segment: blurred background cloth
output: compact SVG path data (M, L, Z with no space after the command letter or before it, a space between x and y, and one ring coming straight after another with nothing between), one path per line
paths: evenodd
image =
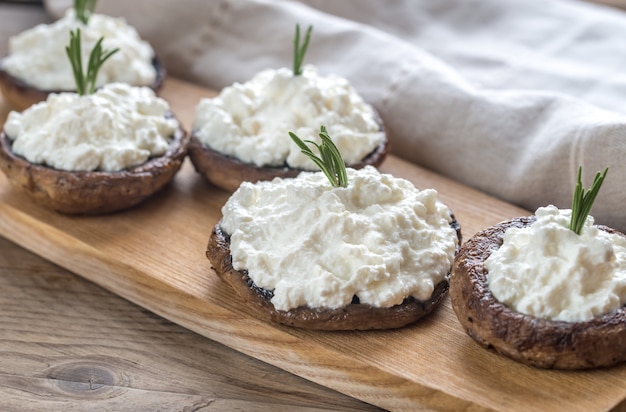
M16 2L4 2L0 1L0 56L6 55L8 50L8 39L12 36L37 24L44 22L49 22L53 20L41 6L41 2L30 3Z
M530 210L549 203L569 209L578 166L583 165L585 187L590 185L594 174L608 166L610 170L592 212L598 222L626 231L626 191L626 20L624 11L582 2L559 0L388 0L297 1L259 0L207 1L203 0L101 0L96 11L114 16L124 16L155 49L164 60L170 74L216 89L250 79L256 72L269 67L291 66L294 24L315 26L306 62L318 66L321 73L335 72L349 79L358 91L379 110L391 140L393 154ZM48 0L44 2L51 15L58 17L72 1Z

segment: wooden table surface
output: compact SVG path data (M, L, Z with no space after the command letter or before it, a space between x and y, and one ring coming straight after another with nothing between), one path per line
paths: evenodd
M43 259L0 237L0 411L40 410L51 411L89 410L94 401L107 410L150 411L240 410L253 411L304 410L373 411L377 408L300 378L189 331L147 311Z
M0 411L45 410L61 410L66 411L89 410L96 400L99 406L108 410L156 411L235 410L258 411L300 410L373 411L380 409L274 367L189 331L129 302L74 274L43 259L0 236ZM0 94L0 124L4 123L8 108ZM191 122L192 111L186 111L181 120L188 126Z

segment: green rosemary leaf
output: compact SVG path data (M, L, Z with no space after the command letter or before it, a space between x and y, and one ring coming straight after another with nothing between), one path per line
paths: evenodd
M92 50L89 57L86 72L83 70L81 52L81 33L79 28L75 32L70 30L70 44L65 48L71 65L75 80L78 95L92 94L95 92L98 72L105 61L120 49L108 50L102 50L103 37L100 38Z
M99 57L102 53L102 44L103 38L100 38L92 50L90 54L89 59L87 66L86 83L86 87L90 88L85 92L89 94L94 94L97 72L94 75L94 71L89 69L96 66Z
M74 0L74 7L76 18L86 25L88 24L89 19L94 12L97 0Z
M335 168L335 164L332 159L332 156L326 144L323 144L318 147L319 154L320 152L321 159L326 168L328 173L332 178L334 182L333 186L340 186L338 177Z
M326 176L329 180L330 181L332 186L334 187L338 187L339 186L333 173L325 167L325 165L321 159L317 158L311 158L314 162Z
M321 125L321 130L319 135L322 140L321 144L311 141L302 141L298 136L289 131L289 136L301 150L303 154L307 155L320 169L326 176L333 187L347 187L348 181L345 163L338 149L327 132L325 127ZM305 144L308 143L316 147L321 157L315 155L312 150Z
M574 189L572 204L572 209L569 229L580 235L585 222L589 214L608 171L608 166L603 173L597 172L591 187L588 191L585 191L582 184L582 166L579 166L577 177L577 183Z
M84 85L85 85L85 81L82 68L81 47L81 37L79 28L76 32L70 31L70 41L69 46L66 47L66 52L72 68L78 94L81 95L85 94Z
M302 75L302 65L308 46L310 39L311 34L313 27L309 26L305 35L304 41L302 45L300 45L300 28L298 23L296 26L294 41L294 51L293 68L293 72L294 76Z
M340 186L345 187L347 186L347 174L345 164L341 155L337 147L333 143L331 138L328 134L326 128L322 125L321 130L319 135L323 142L327 142L326 143L325 147L327 147L329 152L329 157L333 164L333 171L337 174Z
M303 153L307 154L307 156L313 155L313 153L305 143L297 136L294 133L290 132L288 133L296 145L300 148Z

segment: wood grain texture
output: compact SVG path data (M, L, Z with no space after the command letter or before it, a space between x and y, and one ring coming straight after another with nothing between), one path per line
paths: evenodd
M156 197L129 211L101 217L66 217L35 207L0 178L0 231L5 237L155 313L213 340L312 381L386 409L397 410L433 409L438 410L560 410L575 411L608 410L626 398L626 367L575 373L533 369L482 349L465 334L452 311L448 300L432 315L416 324L399 330L360 332L316 332L277 326L257 320L228 287L217 279L203 253L212 227L220 217L220 209L228 196L199 177L187 162L172 184ZM441 199L451 207L462 226L463 235L466 239L480 229L503 220L529 213L391 156L382 166L382 170L410 180L420 187L433 187L439 191ZM210 91L170 78L163 93L186 126L191 124L195 105L200 97L211 95Z
M170 410L243 410L252 411L297 410L318 411L328 410L355 411L373 411L377 408L327 389L242 354L187 330L147 311L31 253L0 237L0 411L35 410L128 410L137 411Z

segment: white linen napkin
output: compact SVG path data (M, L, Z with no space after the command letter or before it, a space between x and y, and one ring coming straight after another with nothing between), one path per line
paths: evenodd
M98 12L126 17L163 57L170 73L218 89L237 81L246 81L263 68L290 66L294 25L315 25L306 61L319 67L321 73L335 72L349 79L361 94L378 109L390 135L393 154L533 211L541 205L553 204L568 209L579 164L583 166L585 187L589 186L595 173L609 166L609 173L592 211L596 221L626 231L625 195L626 157L626 13L580 2L561 0L439 0L396 0L390 1L364 0L320 1L233 0L225 1L109 0L98 3ZM64 0L48 0L53 11Z

